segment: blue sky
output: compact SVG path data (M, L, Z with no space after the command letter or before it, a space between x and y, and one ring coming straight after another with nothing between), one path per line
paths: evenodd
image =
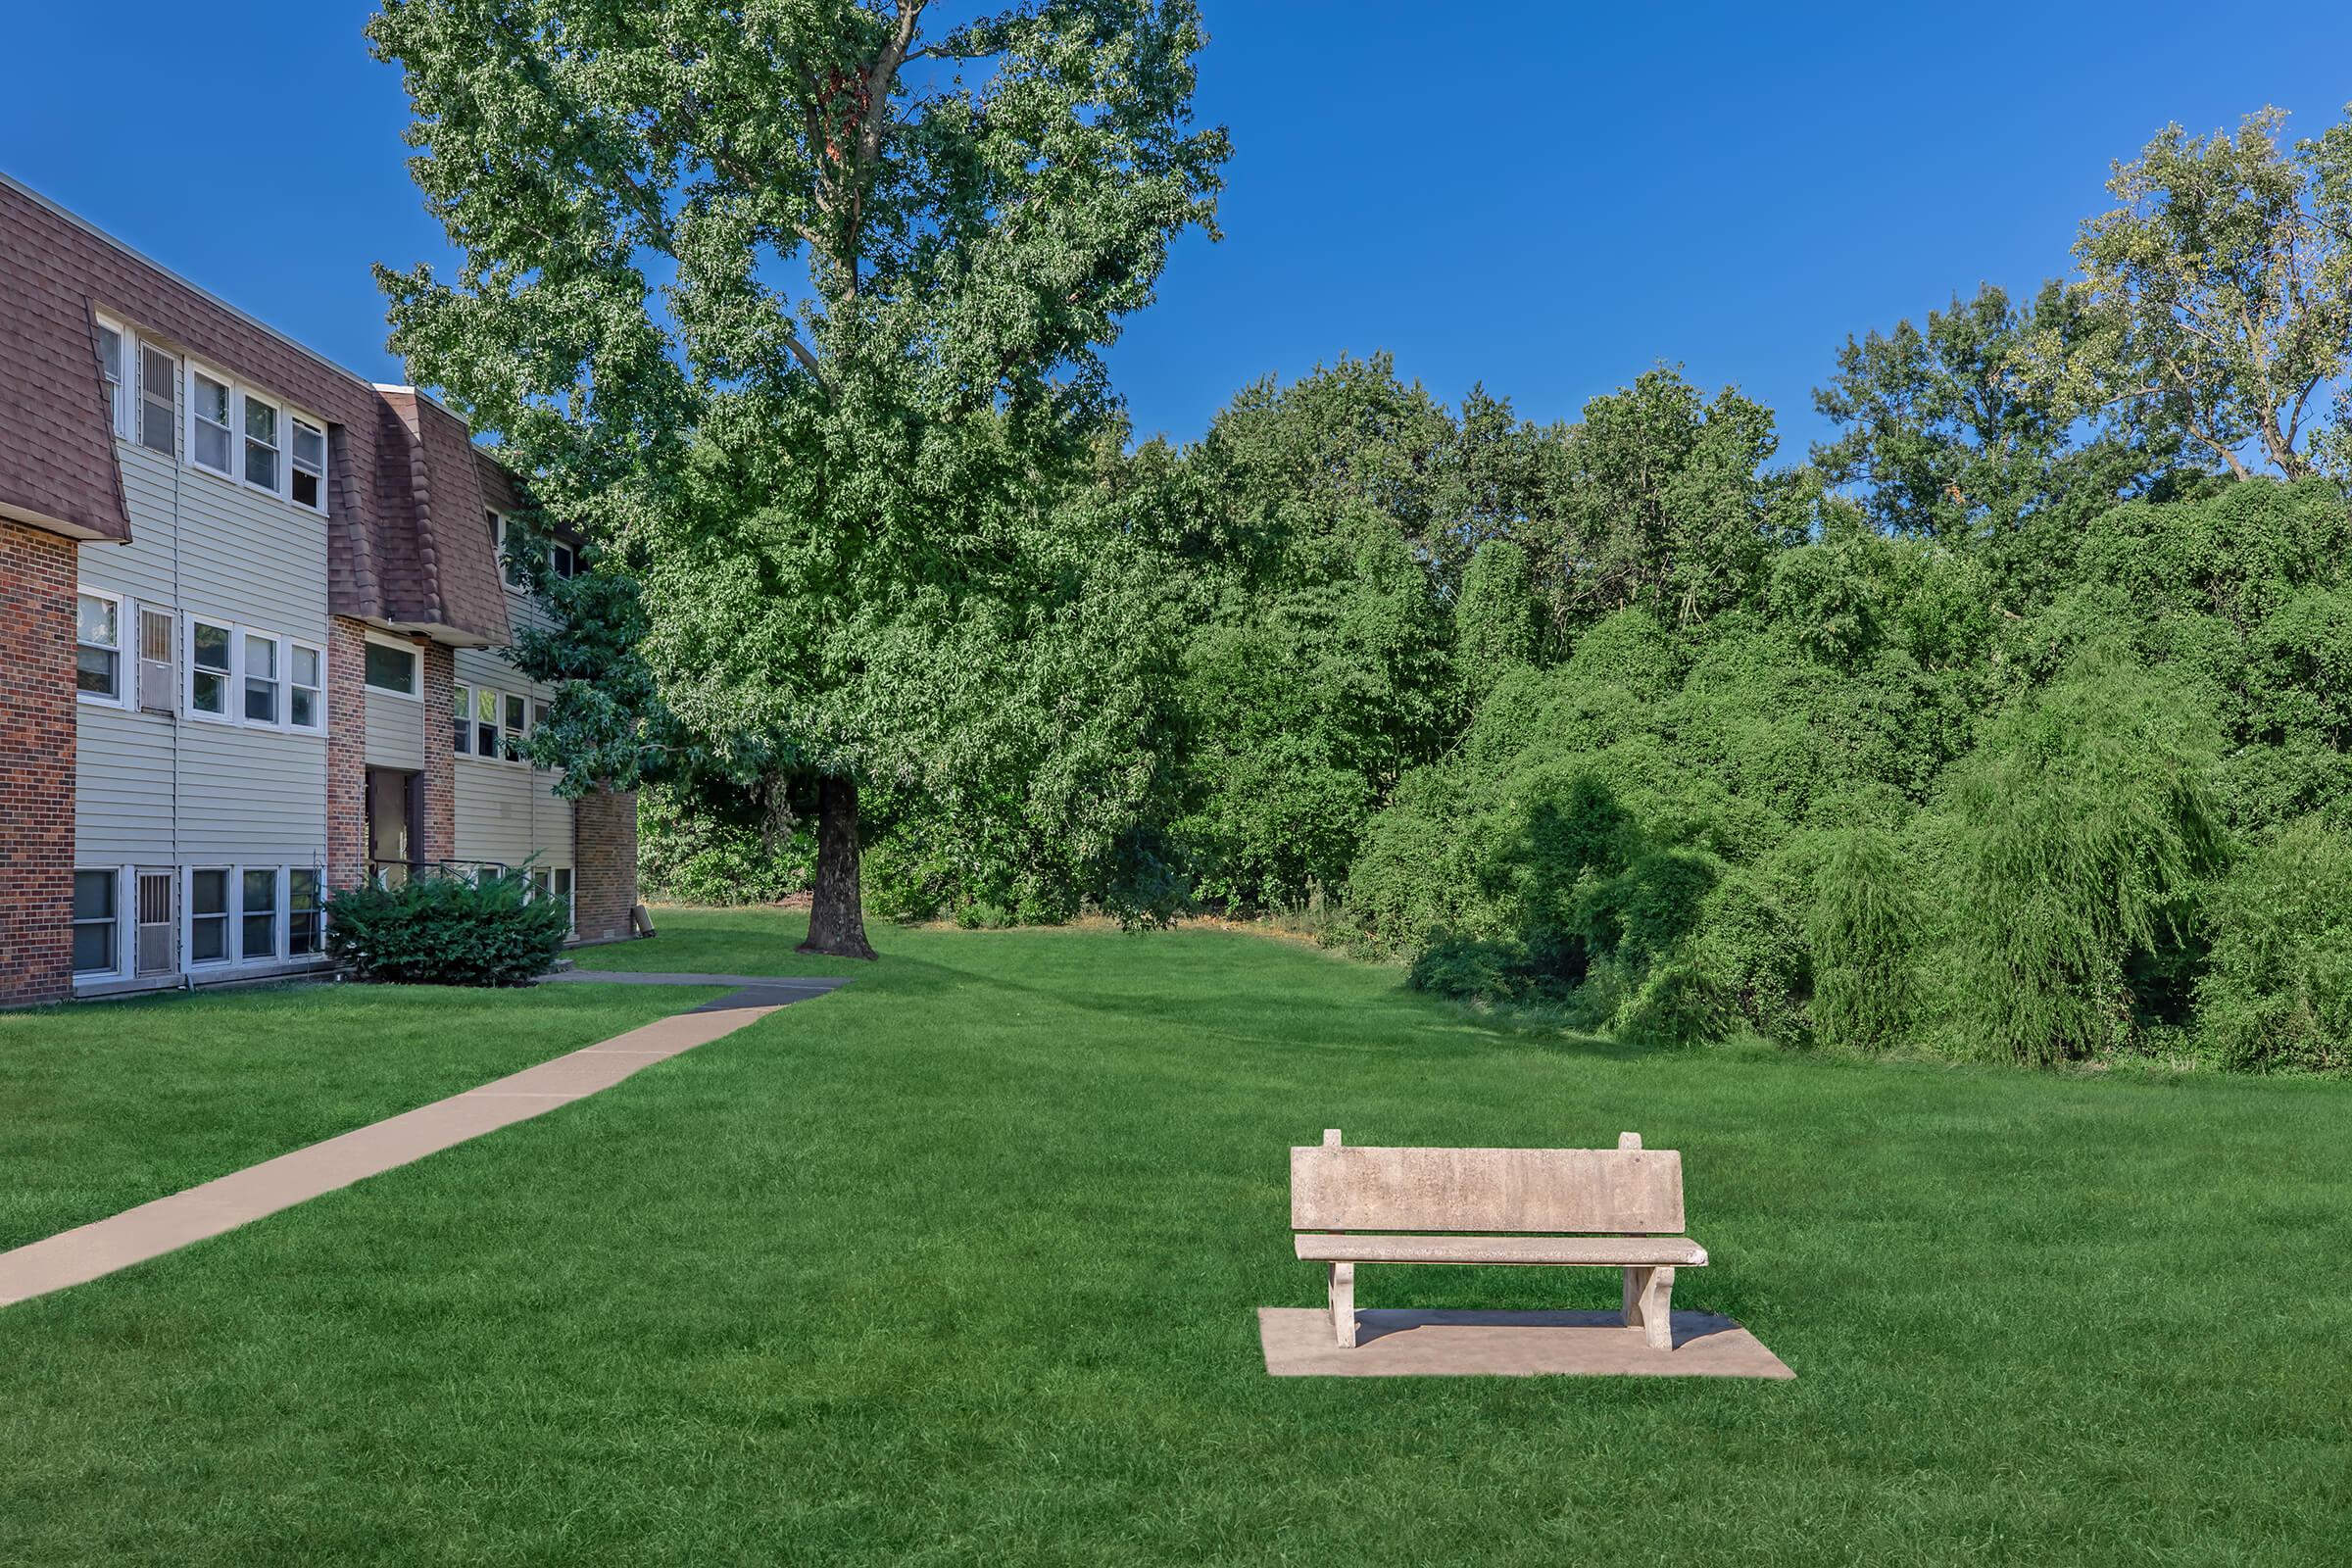
M1447 402L1481 378L1531 417L1557 418L1663 360L1709 386L1734 381L1780 412L1790 457L1823 432L1809 402L1845 334L1922 312L1986 279L2020 289L2063 269L2077 224L2101 206L2107 169L2169 120L2207 130L2274 102L2315 133L2352 101L2352 9L2301 3L2265 8L2259 37L2207 3L1890 6L1494 6L1203 0L1213 40L1201 64L1200 112L1233 131L1221 244L1182 243L1153 309L1133 320L1111 359L1139 432L1190 437L1246 382L1382 348ZM369 60L359 32L368 6L320 0L217 9L122 0L107 5L11 8L11 91L0 95L0 168L247 310L368 376L397 380L368 265L446 258L403 170L405 104L396 73Z

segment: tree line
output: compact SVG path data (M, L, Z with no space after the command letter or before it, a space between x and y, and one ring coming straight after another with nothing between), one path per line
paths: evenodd
M1993 286L1843 345L1816 404L1837 433L1792 462L1766 407L1660 368L1546 425L1480 387L1447 408L1380 355L1244 389L1196 443L1131 440L1100 359L1124 316L1147 305L1174 235L1213 224L1226 139L1190 120L1200 19L1174 0L1037 4L931 32L918 0L841 0L747 20L723 5L544 5L564 25L509 26L454 0L392 0L370 28L416 103L417 181L467 261L458 275L385 271L397 346L528 474L545 516L590 536L592 570L540 585L560 623L516 650L531 672L569 683L535 744L574 781L640 788L648 883L689 899L760 899L813 888L812 945L866 952L859 913L982 923L1289 911L1448 996L1545 1008L1626 1039L1685 1044L1750 1032L1785 1045L2049 1063L2144 1054L2252 1068L2341 1069L2352 1043L2352 521L2341 481L2352 462L2352 121L2296 142L2269 110L2228 134L2162 133L2112 173L2113 207L2082 225L2069 274L2016 298Z

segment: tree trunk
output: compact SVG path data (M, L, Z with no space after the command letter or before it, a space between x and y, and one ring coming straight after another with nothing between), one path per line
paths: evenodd
M877 956L866 940L862 919L858 789L854 778L825 776L820 781L817 858L808 938L797 951L833 956L871 959Z

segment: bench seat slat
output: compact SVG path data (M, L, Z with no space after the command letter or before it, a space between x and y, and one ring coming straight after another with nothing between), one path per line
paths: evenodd
M1296 1253L1300 1260L1401 1263L1583 1264L1601 1266L1702 1266L1708 1261L1705 1250L1691 1239L1677 1237L1592 1237L1325 1234L1309 1233L1296 1236Z

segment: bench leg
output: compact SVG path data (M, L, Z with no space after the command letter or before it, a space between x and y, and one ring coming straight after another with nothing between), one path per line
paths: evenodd
M1333 1262L1328 1265L1328 1282L1330 1308L1337 1344L1341 1348L1354 1348L1356 1344L1356 1329L1353 1299L1354 1264L1350 1262Z
M1670 1351L1673 1348L1671 1316L1671 1297L1675 1276L1675 1268L1662 1266L1643 1271L1647 1276L1639 1305L1646 1344L1649 1348Z
M1649 1269L1642 1267L1628 1266L1623 1269L1621 1320L1626 1327L1639 1327L1642 1322L1641 1302Z

